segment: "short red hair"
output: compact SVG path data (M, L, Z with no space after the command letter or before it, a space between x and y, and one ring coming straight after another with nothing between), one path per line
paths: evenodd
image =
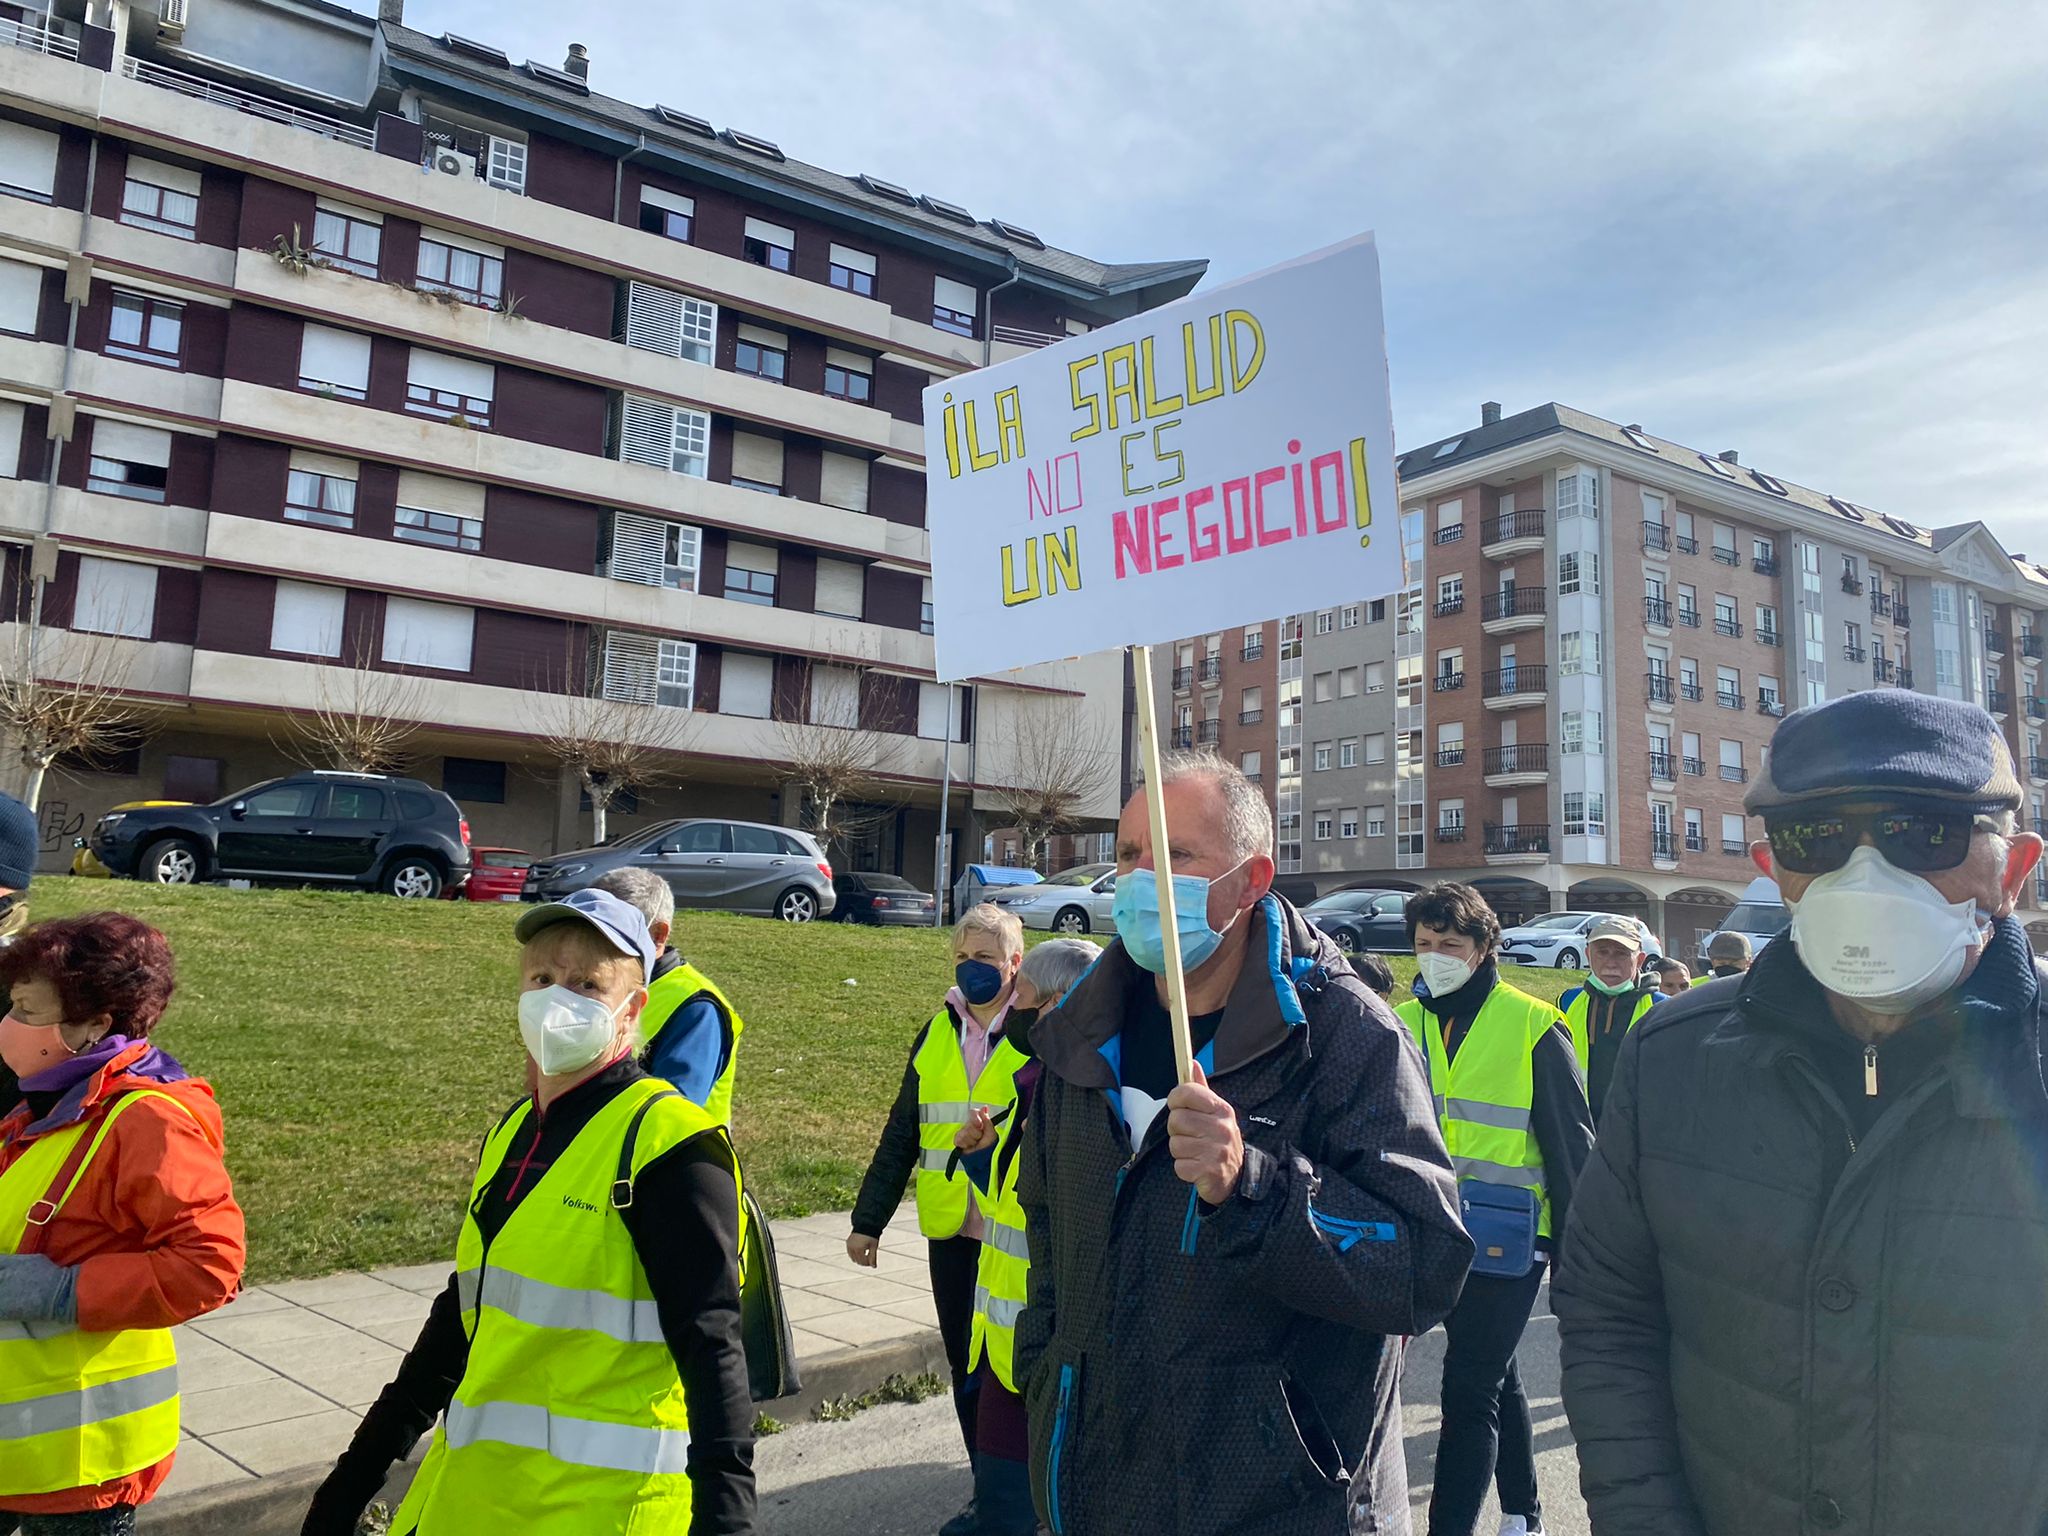
M135 1037L146 1036L160 1020L175 990L175 965L168 942L160 931L124 913L101 912L33 924L0 950L0 994L8 993L19 979L39 978L51 983L62 1003L66 1023L84 1023L104 1014L112 1019L114 1033Z

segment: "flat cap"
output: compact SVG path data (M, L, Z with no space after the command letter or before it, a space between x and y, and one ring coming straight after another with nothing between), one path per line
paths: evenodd
M1774 732L1765 766L1747 792L1743 805L1749 815L1856 800L1912 803L1979 814L2019 808L2023 797L2011 755L1995 720L1977 705L1896 688L1871 688L1802 709L1785 718Z
M1620 916L1609 916L1596 921L1587 932L1588 943L1607 939L1622 944L1632 952L1640 952L1644 947L1643 932L1632 919Z
M1709 940L1707 951L1709 961L1748 962L1752 957L1751 943L1745 934L1732 931L1722 931L1714 934Z

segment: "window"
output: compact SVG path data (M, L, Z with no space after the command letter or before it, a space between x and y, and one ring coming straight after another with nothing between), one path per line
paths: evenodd
M101 419L93 421L87 490L133 499L161 503L166 501L172 435L167 431Z
M25 408L21 403L0 401L0 479L18 478L21 469L20 454L24 432Z
M1604 750L1603 729L1603 715L1599 710L1579 711L1562 711L1560 717L1561 752L1566 755L1597 754Z
M860 564L820 556L817 563L814 611L819 614L856 620L863 619L864 608L865 570Z
M1436 675L1438 679L1461 676L1463 672L1462 647L1440 650L1437 654Z
M777 551L770 547L732 540L727 546L724 596L731 600L762 606L773 606L775 597L779 562Z
M380 273L382 215L322 198L316 208L311 252L326 265L375 279Z
M1332 836L1334 816L1329 812L1316 812L1313 819L1313 837L1315 841L1330 841Z
M482 550L485 487L479 482L465 481L402 469L399 476L393 536L402 541L473 552Z
M387 597L381 655L384 661L405 666L466 673L471 666L475 616L471 608L396 596Z
M1367 764L1380 764L1386 761L1386 737L1384 733L1368 734L1364 739L1365 745L1365 760Z
M280 579L276 584L269 650L273 652L331 658L340 656L347 593L342 588Z
M1440 613L1447 614L1462 606L1463 598L1463 578L1462 573L1440 577L1437 586L1437 606Z
M1345 840L1355 840L1359 835L1359 817L1357 809L1343 809L1338 814L1338 824L1339 836Z
M1738 668L1717 667L1717 701L1725 707L1740 708L1743 701Z
M184 304L151 295L116 289L113 296L106 353L164 366L176 367L180 359Z
M918 735L924 739L942 740L946 738L950 710L953 741L963 740L966 715L964 693L955 698L956 691L935 683L920 683L919 688L919 714Z
M601 693L608 699L689 710L694 704L695 643L617 631L605 634Z
M861 513L869 510L870 462L860 457L827 450L822 453L822 469L820 499L825 505Z
M875 291L876 259L872 254L834 243L830 247L829 256L828 279L831 285L863 296L872 297Z
M524 196L527 170L527 145L523 142L494 134L489 137L484 169L486 184Z
M1558 594L1562 596L1578 593L1581 589L1581 555L1577 553L1560 554L1558 566Z
M25 262L0 259L0 330L33 337L39 331L41 302L45 269Z
M1754 610L1755 627L1758 634L1776 636L1777 632L1777 611L1773 605L1757 604Z
M1603 667L1603 636L1598 630L1566 633L1559 638L1559 675L1601 675Z
M1353 768L1359 765L1359 738L1344 738L1338 743L1339 757L1339 766L1343 768Z
M1739 561L1735 530L1731 525L1716 522L1712 528L1712 545L1714 557L1723 564L1733 564Z
M1938 687L1960 687L1959 653L1954 649L1938 646L1935 651L1935 679Z
M1560 473L1557 482L1557 516L1559 520L1580 517L1597 518L1599 514L1599 482L1597 476L1591 472Z
M1334 697L1334 673L1325 671L1315 674L1312 680L1311 701L1318 704L1330 702Z
M1354 666L1339 669L1337 676L1338 680L1338 696L1341 699L1357 697L1360 689L1360 669Z
M973 286L942 276L934 278L933 314L932 323L936 328L971 339L976 333L976 316L979 305L979 295Z
M1730 778L1731 772L1739 782L1743 767L1743 745L1739 740L1721 739L1719 743L1719 761L1723 779Z
M0 121L0 192L46 203L52 201L59 141L55 133L16 122Z
M828 348L824 380L824 393L829 396L863 404L871 403L873 396L872 360L861 355L836 348Z
M417 286L425 290L444 293L481 307L498 308L503 296L503 249L435 230L422 231L419 249Z
M1759 700L1764 707L1775 710L1780 707L1780 680L1774 676L1760 675L1758 679Z
M920 618L920 632L926 635L934 634L933 591L932 578L926 577L921 583Z
M1801 541L1798 547L1799 553L1802 591L1817 596L1820 592L1820 550L1817 544Z
M1240 770L1249 777L1256 778L1261 774L1262 754L1258 751L1247 751L1240 754Z
M357 469L355 463L294 450L291 459L283 514L286 520L342 529L353 528L357 485Z
M127 162L120 217L121 223L186 239L195 239L201 187L200 173L131 155Z
M610 517L609 542L604 572L613 579L696 592L701 552L701 532L697 527L634 513L614 512Z
M860 675L855 668L816 663L811 669L808 719L811 724L850 729L860 725Z
M731 484L741 488L772 495L781 495L783 486L785 465L784 443L780 440L753 433L736 431L733 435Z
M1746 847L1745 822L1742 815L1735 813L1723 813L1721 819L1721 833L1724 852L1741 852Z
M1775 560L1775 545L1773 539L1753 536L1753 561L1767 570Z
M770 380L777 383L786 383L788 356L786 335L750 325L740 325L735 353L735 372Z
M1318 637L1328 635L1333 632L1334 624L1334 610L1323 610L1314 615L1313 633Z
M504 762L456 757L445 757L442 765L443 791L456 800L468 803L502 804L506 802L507 766Z
M763 719L771 717L774 671L774 659L769 656L727 650L722 658L719 681L719 712L726 715Z
M299 388L330 396L362 401L366 396L370 362L371 344L368 336L312 324L303 326L299 372Z
M1386 835L1386 810L1384 806L1367 807L1365 818L1365 833L1367 837L1380 837Z
M710 420L708 413L628 394L624 396L619 452L622 460L650 465L700 479L707 475Z
M1934 583L1931 588L1931 614L1936 622L1951 623L1956 621L1955 590L1953 585L1945 583Z
M1437 825L1440 830L1455 832L1463 830L1465 809L1461 797L1439 801L1437 806L1438 812Z
M795 235L793 230L758 218L748 217L745 222L742 254L745 261L787 273L792 269Z
M640 193L639 225L642 230L683 243L692 241L694 224L694 198L646 186L642 186Z
M1343 606L1340 610L1340 628L1344 630L1354 629L1361 626L1362 605L1355 603Z
M1331 768L1333 759L1333 743L1329 741L1316 742L1313 747L1312 760L1313 770L1317 772L1327 771Z
M414 347L409 354L406 405L407 411L467 426L486 429L490 424L495 386L495 371L492 365L461 357Z
M714 304L647 283L628 281L627 292L625 339L628 346L709 365L715 347L718 307Z
M1370 662L1365 665L1365 692L1369 695L1385 691L1384 662Z
M1563 831L1565 835L1585 835L1587 831L1586 810L1586 794L1574 791L1563 794Z
M1697 690L1699 685L1698 663L1696 658L1680 658L1680 677L1682 685L1691 690ZM1688 696L1697 697L1696 691Z
M1462 539L1464 531L1462 516L1462 500L1451 500L1438 507L1434 543L1441 545Z
M78 564L76 593L71 628L76 631L148 640L153 632L158 573L154 566L82 555Z

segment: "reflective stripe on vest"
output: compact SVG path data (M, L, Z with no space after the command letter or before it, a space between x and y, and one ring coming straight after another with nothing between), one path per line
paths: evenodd
M978 1368L984 1359L1002 1387L1016 1392L1014 1373L1015 1324L1027 1299L1029 1254L1025 1215L1018 1192L1022 1158L1008 1155L1021 1128L1021 1117L1013 1116L1001 1129L990 1167L1000 1175L993 1191L975 1191L985 1217L983 1238L978 1259L976 1296L970 1336L970 1369Z
M985 1246L1001 1254L1028 1262L1029 1255L1027 1234L1021 1226L1013 1226L1005 1222L992 1220L987 1224L982 1241Z
M462 1379L391 1530L433 1536L487 1529L517 1530L524 1536L583 1536L594 1530L689 1530L692 1494L685 1467L690 1425L678 1366L661 1333L657 1305L612 1192L628 1126L645 1109L634 1143L631 1173L698 1134L725 1135L705 1111L652 1077L631 1083L596 1113L540 1177L487 1246L473 1218L464 1220L455 1255L463 1329L472 1337ZM531 1107L523 1105L486 1139L471 1193L470 1209L483 1199Z
M71 1323L0 1324L0 1499L87 1489L152 1467L175 1453L180 1435L176 1344L167 1329L84 1332ZM80 1186L121 1114L144 1098L162 1099L189 1115L191 1110L170 1094L141 1089L119 1095L99 1117L32 1139L0 1178L0 1254L18 1253L30 1225L44 1226L62 1210ZM93 1138L63 1190L52 1187L89 1129Z
M648 1001L642 1013L643 1051L648 1050L675 1013L700 994L708 997L719 1011L722 1023L730 1029L730 1046L724 1067L702 1106L720 1127L730 1127L739 1042L745 1026L742 1019L720 988L695 967L685 962L655 980L650 986Z
M955 1132L966 1123L975 1107L997 1111L1015 1101L1015 1074L1029 1060L1004 1037L996 1038L980 1077L970 1085L956 1023L950 1009L943 1008L930 1020L913 1061L918 1091L920 1152L914 1180L920 1231L927 1239L945 1239L959 1234L967 1218L971 1181L956 1165L949 1177L947 1170L953 1162Z
M1582 1074L1590 1072L1590 1007L1594 989L1583 984L1564 1016ZM1654 1005L1654 996L1641 994L1623 1033L1633 1029Z
M991 1296L986 1287L978 1287L975 1299L976 1309L995 1326L1012 1331L1025 1304L1021 1301Z
M1410 1028L1427 1059L1447 1148L1458 1179L1533 1191L1539 1200L1539 1236L1552 1237L1552 1215L1540 1148L1532 1129L1534 1049L1558 1018L1556 1008L1503 983L1490 992L1452 1058L1447 1054L1441 1022L1410 998L1395 1011Z

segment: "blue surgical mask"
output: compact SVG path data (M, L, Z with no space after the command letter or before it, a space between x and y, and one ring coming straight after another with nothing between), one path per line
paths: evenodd
M1162 975L1166 963L1156 870L1134 869L1118 876L1112 911L1117 933L1127 953L1145 970ZM1175 874L1173 881L1183 971L1195 970L1213 954L1225 935L1211 927L1207 918L1210 877ZM1218 878L1226 878L1249 861L1242 861Z
M999 995L1005 983L1005 976L1000 968L986 962L975 960L964 960L956 965L955 979L958 989L970 1004L978 1006L990 1003Z

